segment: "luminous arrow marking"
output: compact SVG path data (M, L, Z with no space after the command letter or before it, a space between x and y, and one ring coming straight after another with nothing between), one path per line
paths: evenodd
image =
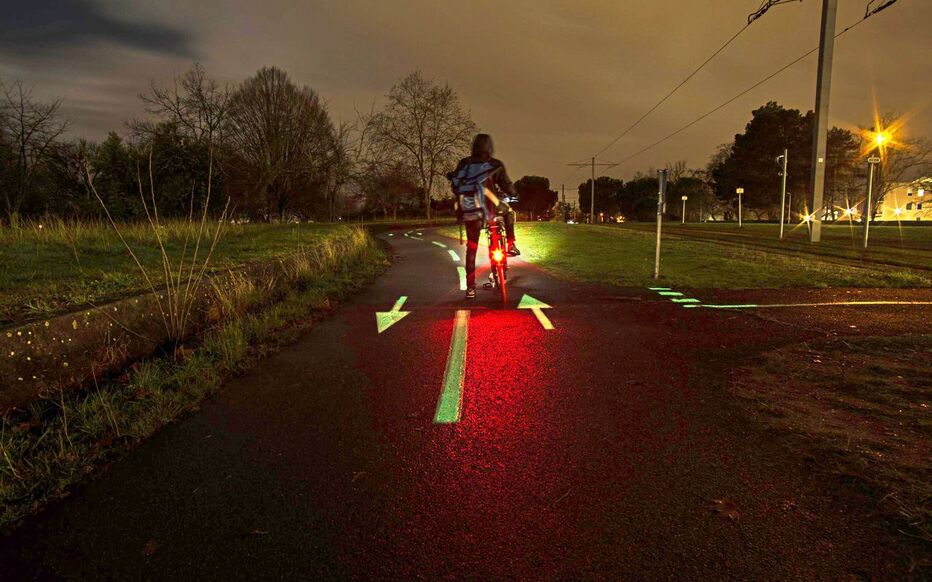
M432 241L432 245L433 244L441 248L446 248L446 246L444 243L436 241Z
M461 416L463 387L464 383L469 314L469 310L457 310L449 352L444 375L443 388L438 401L434 422L438 424L446 424L458 422Z
M399 311L406 300L408 296L401 296L395 303L391 311L387 312L377 312L376 314L378 334L380 334L402 319L410 313L409 311Z
M460 262L460 258L457 253L453 250L448 250L448 252L452 258L453 262Z
M545 330L553 330L554 326L543 312L542 310L551 308L551 306L536 299L529 295L525 294L519 303L518 308L521 309L530 309L534 314Z
M458 265L457 270L459 278L460 290L464 292L467 288L466 276L466 272L465 267L459 266Z

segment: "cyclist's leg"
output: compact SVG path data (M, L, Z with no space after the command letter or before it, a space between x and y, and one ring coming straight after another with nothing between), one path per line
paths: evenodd
M475 286L475 270L477 250L481 232L482 220L465 222L467 238L466 267L467 288L472 290Z
M503 214L505 225L507 241L510 245L514 243L515 239L515 230L516 214L513 209L510 209Z

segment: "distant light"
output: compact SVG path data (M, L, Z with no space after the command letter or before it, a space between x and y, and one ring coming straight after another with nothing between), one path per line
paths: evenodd
M901 215L903 211L902 208L895 208L894 210L894 214L897 215Z
M890 140L890 138L887 132L881 132L876 134L874 140L877 145L881 146Z
M807 214L803 217L803 221L807 223L810 222L811 218L811 216Z
M920 197L924 196L925 192L924 188L920 187L917 193L919 197Z
M853 214L854 210L853 208L847 208L844 210L844 214L849 216Z

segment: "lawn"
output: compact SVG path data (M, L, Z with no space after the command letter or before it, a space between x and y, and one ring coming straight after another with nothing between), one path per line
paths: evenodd
M782 252L814 254L856 260L890 263L902 266L932 269L932 227L911 225L871 225L868 249L863 249L863 228L856 223L823 224L822 241L818 244L811 244L808 239L808 228L803 224L786 225L784 241L779 241L779 225L767 223L746 223L740 228L734 223L689 223L682 225L674 221L664 224L664 231L671 236L683 236L778 250ZM625 223L616 227L653 233L656 225L645 223Z
M589 282L622 286L645 286L661 284L692 288L770 288L793 287L915 287L932 285L932 273L912 270L907 268L868 263L858 265L847 259L842 265L837 259L813 254L793 255L771 252L764 247L723 244L716 241L672 235L665 236L662 249L661 279L653 279L655 232L638 227L614 228L600 226L521 222L517 226L517 239L525 259L558 277ZM457 228L445 228L440 231L450 237L458 237Z
M0 325L101 302L146 289L147 284L111 226L100 223L66 223L61 221L42 224L35 223L19 229L0 228ZM348 235L350 226L314 224L233 224L225 226L210 264L210 269L223 269L271 259L327 238ZM160 285L162 257L152 230L148 225L126 225L121 228L127 241L141 262L152 274L154 284ZM168 254L175 262L180 256L187 236L187 256L192 253L193 227L182 222L167 222L160 230ZM199 253L203 256L210 244L209 236Z

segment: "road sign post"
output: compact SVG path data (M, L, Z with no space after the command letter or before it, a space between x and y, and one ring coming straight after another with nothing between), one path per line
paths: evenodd
M658 280L660 269L661 239L662 219L665 208L665 202L668 171L665 169L658 171L658 180L659 184L658 193L657 216L656 241L654 278Z
M867 159L869 170L866 199L864 209L862 213L862 219L864 223L863 238L863 247L867 249L869 236L869 229L871 218L872 192L872 188L874 180L874 167L881 162L881 158L877 156L872 156Z

